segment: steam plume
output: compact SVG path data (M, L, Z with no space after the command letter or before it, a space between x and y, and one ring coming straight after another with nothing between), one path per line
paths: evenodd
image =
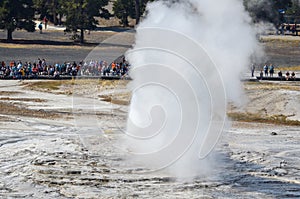
M230 101L239 102L242 95L239 77L241 73L249 63L250 57L258 47L254 30L250 27L251 20L244 8L242 1L236 0L183 0L181 1L158 1L148 4L146 17L137 28L135 47L127 52L126 56L132 66L130 75L133 79L130 86L133 93L130 108L127 129L126 147L131 151L136 161L153 170L167 168L174 175L179 177L196 176L209 171L210 159L208 155L214 147L226 122L226 104Z

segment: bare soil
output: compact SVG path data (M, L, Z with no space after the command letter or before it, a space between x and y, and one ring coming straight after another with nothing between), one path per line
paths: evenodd
M85 59L90 52L98 45L105 40L116 34L116 32L108 31L92 32L88 35L86 33L86 44L82 45L75 43L69 39L69 35L65 35L63 31L58 31L56 30L52 31L48 30L42 34L40 34L37 32L30 33L23 31L15 31L13 36L15 40L11 43L6 43L5 39L6 37L6 33L0 31L0 60L4 61L8 64L11 60L19 61L36 62L38 58L45 59L50 64L58 63L71 62L75 61L78 62Z
M76 61L77 62L85 59L90 52L98 45L105 40L119 33L127 31L131 29L116 26L114 27L103 27L96 31L91 31L90 34L85 34L86 44L81 45L70 40L70 34L66 34L60 30L45 30L43 34L37 32L29 33L25 31L15 31L13 34L14 41L11 43L6 43L6 32L0 30L0 61L2 60L8 62L12 60L18 61L18 60L35 62L39 58L45 58L49 63L53 64L59 62L59 63ZM262 36L260 40L265 52L265 57L261 60L274 64L276 68L281 67L285 67L300 66L300 37L294 36Z
M277 67L284 67L299 66L300 64L300 37L298 36L265 36L261 38L261 43L263 46L266 54L265 61L266 61L273 64Z

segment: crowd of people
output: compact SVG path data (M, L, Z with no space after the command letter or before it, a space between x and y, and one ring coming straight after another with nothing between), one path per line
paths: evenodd
M12 61L8 64L2 61L0 67L0 78L24 79L27 78L37 78L40 76L44 76L58 78L61 76L117 76L122 77L126 76L130 67L128 63L124 58L118 63L113 62L109 64L105 61L95 61L91 60L90 62L81 61L78 63L74 62L72 63L66 62L62 63L48 64L45 59L38 58L37 61L32 62Z
M284 23L280 25L277 29L277 31L278 29L277 34L283 35L290 34L298 36L299 32L299 24L296 23L292 24L288 23Z
M268 66L267 62L263 67L261 71L260 72L260 78L262 79L264 77L274 77L275 70L275 66L274 68L273 64L269 64ZM285 77L281 70L277 73L279 78L282 79L291 80L289 79L293 80L297 77L296 76L295 72L291 72L287 71L286 70ZM252 63L251 70L252 77L254 77L255 69L255 65L253 64Z

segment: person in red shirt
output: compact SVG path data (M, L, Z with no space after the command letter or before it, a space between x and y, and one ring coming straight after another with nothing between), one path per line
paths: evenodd
M46 16L43 18L43 20L45 28L46 30L47 28L48 20Z

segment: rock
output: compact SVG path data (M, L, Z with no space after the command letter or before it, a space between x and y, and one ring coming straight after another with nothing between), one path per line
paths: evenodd
M275 132L272 132L271 135L276 136L274 135L279 135Z
M69 175L80 175L81 173L81 171L78 171L73 170L69 171L66 171L66 174Z
M288 172L284 169L282 169L278 168L274 170L275 175L279 176L283 176L288 174Z

